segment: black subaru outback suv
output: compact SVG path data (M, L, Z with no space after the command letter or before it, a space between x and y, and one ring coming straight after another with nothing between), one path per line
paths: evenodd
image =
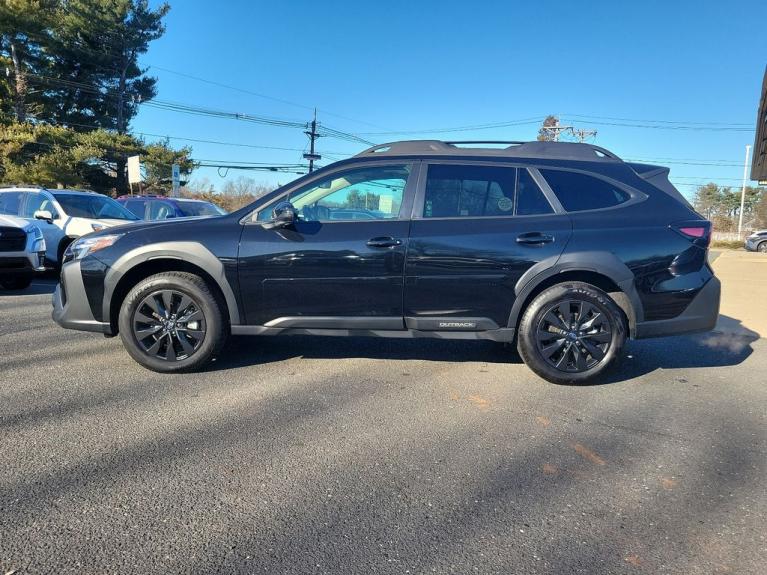
M557 383L582 383L602 373L618 357L627 337L642 338L710 330L716 323L721 288L706 260L711 228L668 181L668 168L625 162L607 150L588 144L549 142L504 142L504 147L476 147L477 142L407 141L377 146L298 179L234 213L220 217L130 224L85 236L69 246L53 302L53 319L63 327L120 335L129 355L147 368L165 373L199 369L220 352L229 334L295 334L472 339L516 342L523 360L541 377Z

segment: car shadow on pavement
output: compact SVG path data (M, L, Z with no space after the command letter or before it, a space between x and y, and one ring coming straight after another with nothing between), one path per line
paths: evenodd
M298 357L305 359L336 359L359 358L391 360L418 360L440 362L481 362L495 364L522 364L515 345L484 341L472 341L429 339L394 339L358 337L344 338L300 335L268 337L240 336L231 338L225 351L208 369L212 371L232 369L287 360ZM708 368L738 365L747 359L753 351L751 344L759 338L758 334L742 326L738 320L721 315L718 330L694 335L629 341L617 365L603 377L596 379L588 385L603 385L627 381L660 369Z
M0 288L0 296L6 297L9 296L30 296L52 294L55 290L57 283L57 279L53 279L47 277L34 280L30 286L24 289L18 290L9 290Z
M635 378L659 369L712 368L738 365L747 359L753 352L752 343L760 338L759 334L743 326L739 320L726 316L720 316L716 330L692 335L629 341L619 364L603 378L594 381L592 385L615 383Z
M446 340L421 338L339 337L297 335L293 336L238 336L230 338L225 350L208 369L214 371L239 368L254 365L282 361L293 358L314 359L342 359L358 358L390 360L417 360L441 362L457 361L495 363L522 363L514 345L487 341Z

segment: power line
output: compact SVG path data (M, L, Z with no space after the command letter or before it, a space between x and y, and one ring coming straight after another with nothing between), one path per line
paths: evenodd
M383 132L359 132L358 135L376 136L395 135L416 135L421 134L458 132L500 128L538 123L543 120L543 115L530 118L483 124L450 127L444 128L432 128L420 130L387 131Z
M612 122L589 120L591 124L612 126L640 128L647 129L670 130L708 131L727 131L750 132L754 131L754 127L719 126L685 125L657 124L642 124L634 123Z
M737 127L752 126L753 124L749 122L745 123L719 122L697 122L687 121L665 120L645 120L628 118L584 115L578 114L565 114L563 116L587 119L609 120L657 124L673 124L696 125L732 126Z
M152 68L204 83L250 95L296 107L308 110L315 110L316 108L311 106L305 105L246 89L186 73L173 70L149 63L148 66ZM317 109L325 115L334 117L369 126L378 127L374 124L359 120L335 113L322 109Z

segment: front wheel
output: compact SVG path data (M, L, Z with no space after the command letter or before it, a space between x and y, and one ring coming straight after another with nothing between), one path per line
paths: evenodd
M767 253L767 241L763 241L765 242L761 242L757 247L757 251L761 253Z
M605 292L589 284L576 282L554 285L537 296L526 309L519 327L518 350L525 363L537 374L550 382L562 384L586 383L606 371L620 354L626 338L625 324L621 310Z
M151 276L138 283L128 294L121 308L118 320L120 335L126 349L133 359L150 370L167 373L192 371L200 369L214 358L223 347L227 336L227 327L223 307L203 279L193 274L182 272L166 272Z

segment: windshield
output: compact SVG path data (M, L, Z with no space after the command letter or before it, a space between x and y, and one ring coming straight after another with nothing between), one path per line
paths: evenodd
M100 195L59 193L54 195L68 217L80 217L94 219L105 219L138 220L139 218L116 201L106 196Z
M177 200L176 202L178 207L184 216L208 216L225 215L227 212L214 204L208 202L198 201L191 201Z

